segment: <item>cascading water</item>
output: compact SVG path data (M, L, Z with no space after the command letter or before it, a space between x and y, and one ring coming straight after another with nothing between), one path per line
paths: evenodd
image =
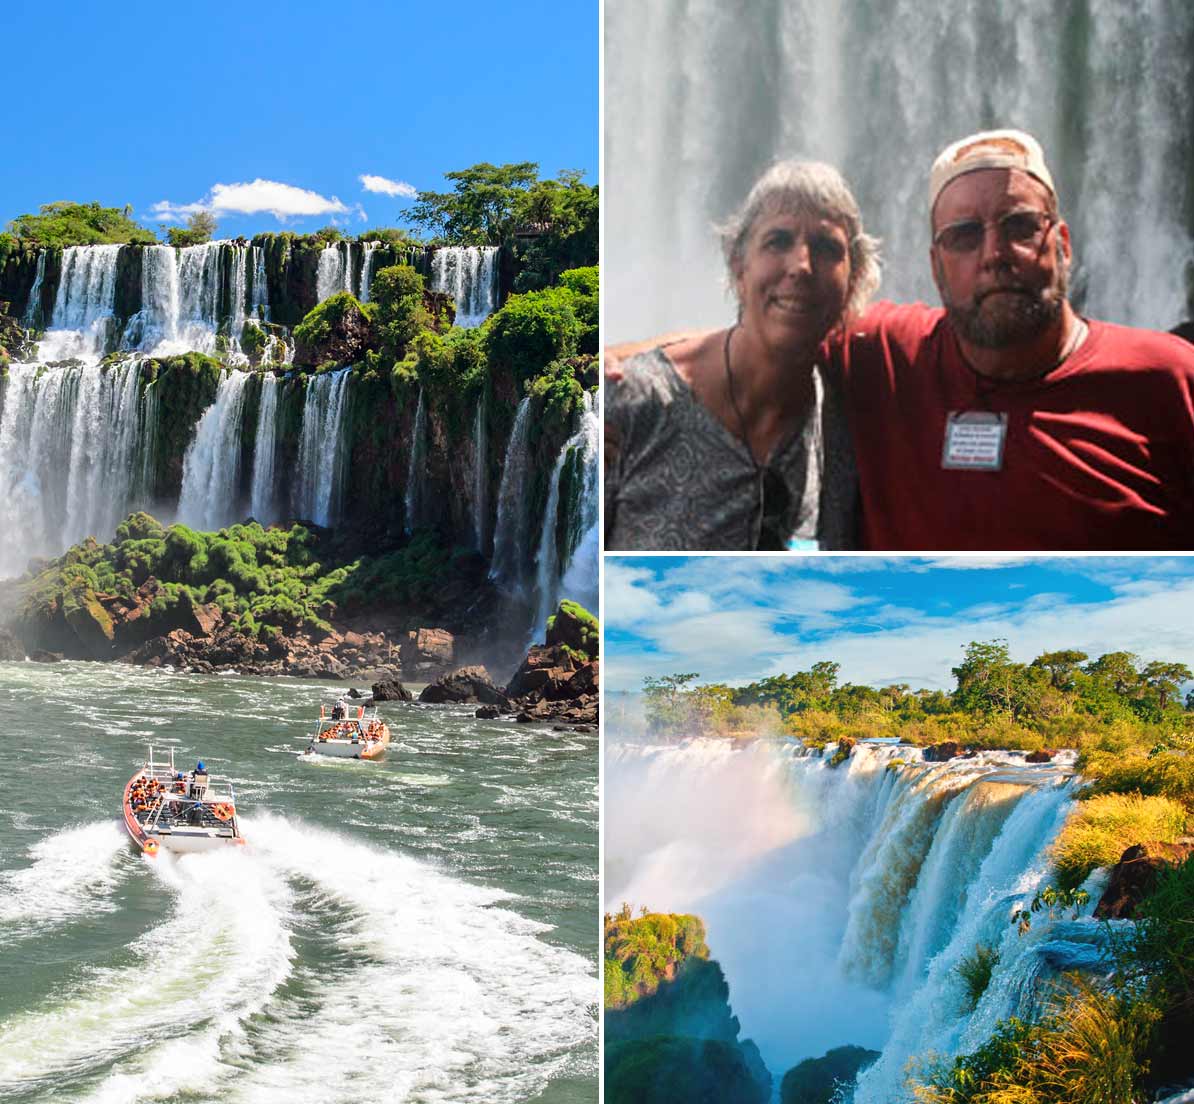
M334 294L341 292L353 293L352 276L352 259L351 242L338 242L326 245L319 255L317 271L317 300L321 302Z
M567 570L579 545L583 545L583 535L596 534L598 502L597 462L600 421L595 411L593 396L585 392L578 427L562 448L553 468L536 557L536 609L532 632L534 639L541 639L548 617L553 614L560 597L576 600L588 609L595 609L597 597L596 557L583 563L584 579L573 576L574 584L584 583L584 593L563 592L561 562ZM575 464L578 492L564 506L563 528L571 547L565 547L562 561L557 538L561 510L560 489L564 468L571 458Z
M268 289L268 280L265 265L265 249L259 246L251 246L254 269L254 274L248 314L251 318L266 321L270 321L270 309Z
M254 456L251 483L250 512L252 517L263 525L267 525L277 520L274 483L277 419L277 380L270 372L261 375L261 389L255 438Z
M23 325L27 328L35 328L39 327L41 315L41 304L40 300L46 265L47 250L41 250L38 255L34 282L31 287L25 311L22 318Z
M39 345L39 358L43 363L75 358L87 361L96 361L109 351L113 341L117 257L121 247L117 245L70 246L63 250L62 267L51 323Z
M456 325L467 328L479 326L496 308L498 295L497 270L498 248L493 246L475 247L454 246L437 248L432 257L432 290L452 295L456 304Z
M1075 266L1072 288L1088 313L1116 322L1168 328L1189 315L1184 272L1194 253L1189 216L1194 100L1189 94L1194 7L1092 0L1072 5L956 3L945 9L929 0L770 0L728 4L707 0L664 0L648 5L612 0L605 6L606 132L603 213L607 336L619 340L729 320L732 310L713 226L740 204L753 180L773 161L796 156L827 160L841 167L857 194L868 230L883 239L884 297L938 302L927 259L929 236L926 197L929 165L948 141L990 126L1023 126L1043 143L1073 235Z
M726 972L733 1009L776 1077L801 1060L847 1043L881 1050L881 1058L859 1078L853 1104L894 1104L911 1098L905 1084L907 1061L933 1052L946 1057L981 1046L998 1020L1038 1010L1057 971L1098 960L1100 931L1093 921L1051 922L1043 913L1024 936L1008 921L1049 879L1046 855L1071 808L1072 753L1064 753L1047 766L1028 766L1020 753L984 752L973 758L927 764L919 748L860 742L844 765L830 766L830 753L807 753L790 740L760 740L737 746L725 740L693 739L678 745L656 746L609 741L606 754L606 906L615 908L624 901L665 911L696 912L707 920L709 944ZM956 966L982 943L1000 952L990 983L972 1010Z
M528 446L530 426L530 398L524 398L519 405L504 459L498 504L490 577L509 592L518 592L522 588L526 563L529 516L526 508L528 483L531 473L531 460Z
M376 259L375 254L381 243L377 241L363 242L363 256L360 277L360 286L358 298L361 303L369 302L373 275L373 267Z
M333 526L340 518L348 459L345 454L345 431L351 369L343 369L310 377L307 381L300 442L295 508L298 516L322 526Z
M423 389L420 387L413 431L404 502L405 508L405 530L408 535L415 529L422 519L423 489L425 474L426 434L426 415Z
M473 441L475 462L474 471L473 522L475 547L480 553L484 548L487 506L487 446L485 416L487 402L483 391L479 398L474 422Z
M30 556L52 555L90 535L109 540L118 522L144 500L148 489L136 476L147 474L145 451L148 433L146 412L141 399L141 363L132 359L104 370L97 366L54 369L16 363L10 365L0 427L0 527L5 535L0 544L0 577L22 573Z
M202 530L213 530L238 521L237 508L241 438L245 388L250 376L245 372L231 371L221 380L214 402L205 410L197 426L195 436L184 457L182 485L179 507L179 520L186 525Z

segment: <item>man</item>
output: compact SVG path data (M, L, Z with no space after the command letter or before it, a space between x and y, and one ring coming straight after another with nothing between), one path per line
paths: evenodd
M944 308L880 303L863 314L827 353L844 375L862 495L864 547L879 550L1166 550L1194 548L1194 348L1174 336L1082 319L1072 309L1066 295L1072 254L1069 228L1059 215L1056 191L1039 144L1023 131L1005 130L979 133L948 146L930 173L931 265Z
M858 457L866 547L881 549L1063 550L1180 549L1194 547L1194 350L1173 336L1080 319L1066 298L1071 256L1070 229L1059 216L1055 187L1038 143L1023 132L1005 130L973 135L945 149L930 175L931 264L944 309L878 304L832 354L845 373Z

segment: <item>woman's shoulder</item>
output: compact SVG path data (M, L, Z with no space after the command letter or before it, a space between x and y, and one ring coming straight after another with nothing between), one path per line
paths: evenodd
M689 397L689 390L664 348L658 347L623 360L619 365L620 375L617 380L606 380L605 409L607 416L622 410L638 410L657 406L662 408Z

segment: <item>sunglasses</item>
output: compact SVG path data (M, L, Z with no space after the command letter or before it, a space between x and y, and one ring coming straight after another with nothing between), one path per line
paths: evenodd
M938 231L933 240L935 245L948 252L958 254L972 253L980 248L984 240L987 227L994 226L1002 244L1028 252L1039 251L1050 228L1056 220L1053 216L1036 210L1012 211L994 220L969 219L950 224Z
M791 501L791 496L788 486L781 476L769 468L764 468L759 484L760 496L759 522L754 545L756 550L771 551L787 550L789 534L786 520Z

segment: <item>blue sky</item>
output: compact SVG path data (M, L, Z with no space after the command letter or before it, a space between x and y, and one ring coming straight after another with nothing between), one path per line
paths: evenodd
M515 0L500 4L467 0L440 5L392 0L249 0L183 5L131 0L115 6L72 0L51 4L5 0L0 6L0 33L10 105L0 126L6 169L0 176L0 225L55 199L134 207L137 220L156 227L155 214L182 218L197 205L215 206L222 237L282 229L311 231L334 222L353 234L373 226L400 225L412 190L449 190L442 174L481 162L538 161L543 177L578 168L595 185L598 168L598 2Z
M1115 650L1133 651L1144 660L1163 659L1194 665L1194 558L888 559L849 557L787 559L770 557L605 557L603 684L607 691L639 690L644 676L697 671L703 681L742 684L770 675L806 669L822 658L842 663L838 681L880 685L903 682L915 687L953 689L950 668L958 663L968 642L1006 638L1013 658L1026 663L1044 651L1075 647L1094 657Z

